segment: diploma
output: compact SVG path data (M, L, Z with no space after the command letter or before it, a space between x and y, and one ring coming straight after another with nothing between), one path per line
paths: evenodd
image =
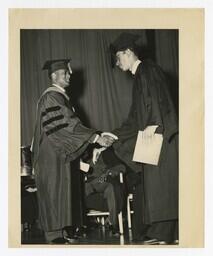
M136 143L133 157L133 161L143 163L154 165L156 165L157 166L159 161L162 145L163 141L163 137L162 134L160 134L154 133L153 136L148 137L144 135L144 132L139 130Z

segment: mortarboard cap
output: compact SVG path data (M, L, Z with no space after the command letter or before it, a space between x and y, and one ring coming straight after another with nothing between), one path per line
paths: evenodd
M140 37L139 35L133 34L126 32L122 32L114 42L110 44L111 62L112 67L115 67L116 59L116 53L119 51L123 51L129 48L135 49L134 50L135 53L138 52L138 47L139 47L136 43Z
M71 70L70 63L71 59L58 59L56 60L47 60L44 65L42 69L44 70L48 70L48 74L49 76L54 72L57 70L62 69L69 70L71 74Z
M119 35L119 36L110 46L110 50L112 54L116 54L119 51L126 50L128 48L135 48L136 44L134 43L139 39L139 35L129 33L125 32L124 32Z

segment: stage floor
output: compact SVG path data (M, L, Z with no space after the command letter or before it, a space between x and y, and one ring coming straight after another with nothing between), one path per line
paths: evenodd
M91 229L87 232L87 236L77 239L79 240L75 243L71 243L74 245L123 245L127 245L142 244L142 242L138 242L132 241L132 231L128 229L128 228L124 230L124 235L118 236L120 235L113 235L111 230L101 225ZM28 231L22 231L21 238L22 244L32 244L37 245L42 244L46 244L46 243L43 232L38 228L34 226Z

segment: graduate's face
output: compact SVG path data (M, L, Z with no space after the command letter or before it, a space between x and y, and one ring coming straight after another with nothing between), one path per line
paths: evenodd
M54 72L55 74L55 79L54 79L55 81L54 82L59 85L63 87L65 87L69 86L70 80L70 71L63 69L59 69L61 70L58 70Z
M126 71L130 69L130 58L129 51L127 50L125 51L118 51L116 54L116 66L118 66L121 70Z

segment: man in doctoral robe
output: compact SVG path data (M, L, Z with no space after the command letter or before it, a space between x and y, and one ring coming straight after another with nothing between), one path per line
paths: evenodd
M54 243L63 243L75 241L77 229L83 225L83 205L82 200L83 196L82 191L82 175L79 171L79 159L81 155L91 143L97 143L102 146L106 147L111 145L110 139L103 138L97 134L95 129L91 129L84 126L75 111L65 90L70 84L70 78L72 71L69 59L47 61L42 69L48 70L48 74L51 81L51 86L45 90L38 101L37 108L37 116L32 147L33 167L34 167L39 209L39 218L41 227L44 231L47 242Z
M128 33L123 33L111 44L110 48L115 60L116 65L123 71L130 71L134 78L132 101L132 105L127 119L120 128L111 132L118 136L118 141L113 144L116 153L122 160L126 162L129 166L136 174L139 184L135 188L133 204L135 204L133 233L135 240L141 240L146 244L161 244L174 243L178 237L177 231L178 221L178 126L176 112L170 95L167 86L167 80L160 67L149 60L139 59L138 48L136 44L138 36ZM158 166L137 163L132 161L137 135L139 130L144 131L146 137L153 136L155 132L163 135L163 143ZM153 130L153 126L157 126L157 130Z

